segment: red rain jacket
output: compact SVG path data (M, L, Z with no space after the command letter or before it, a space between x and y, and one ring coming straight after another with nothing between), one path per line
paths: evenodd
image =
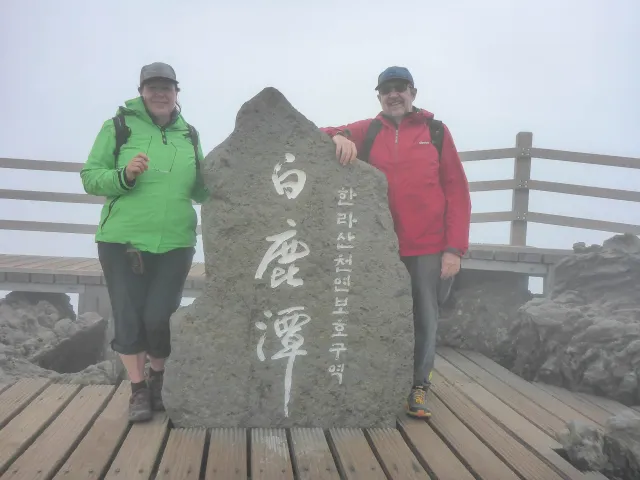
M438 161L438 152L431 142L430 133L426 120L433 117L432 113L422 109L417 109L404 118L398 127L381 113L377 116L383 125L372 146L369 158L370 163L384 173L387 177L389 206L399 244L399 255L404 256L424 255L448 251L463 255L468 251L471 210L470 194L467 178L449 130L445 125L441 157ZM353 141L359 152L362 148L367 129L373 119L366 119L343 126L320 128L330 136L341 134Z

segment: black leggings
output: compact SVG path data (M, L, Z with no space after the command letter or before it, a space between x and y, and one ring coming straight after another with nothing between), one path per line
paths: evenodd
M162 254L139 252L144 270L136 274L125 244L98 242L98 254L107 285L113 314L115 334L111 344L112 349L119 353L129 355L146 352L154 358L163 359L171 354L170 329L170 317L179 308L186 279L191 267L195 251L193 247L175 249Z

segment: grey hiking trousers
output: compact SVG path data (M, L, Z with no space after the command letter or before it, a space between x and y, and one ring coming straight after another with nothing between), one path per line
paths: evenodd
M410 274L413 305L414 333L414 367L413 382L414 386L422 385L426 387L430 386L430 374L434 366L436 347L436 338L439 315L439 308L446 300L451 290L455 278L440 279L442 254L430 255L400 257Z

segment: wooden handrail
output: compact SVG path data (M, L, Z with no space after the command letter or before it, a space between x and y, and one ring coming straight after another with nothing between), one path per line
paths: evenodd
M630 224L533 212L529 211L529 192L533 190L634 202L640 202L640 191L596 187L530 179L531 159L535 158L636 169L640 169L640 158L614 156L537 148L532 146L532 133L522 131L516 136L516 147L460 152L460 157L463 162L510 158L514 160L514 177L510 179L469 182L470 191L475 192L513 190L512 211L472 213L472 223L511 222L510 246L523 248L526 243L527 225L530 222L619 233L640 234L640 226ZM104 204L105 198L85 194L5 189L0 189L0 199L24 200L76 204ZM97 225L30 221L0 220L0 230L37 231L82 234L95 234ZM0 168L73 173L78 174L83 167L83 163L0 158Z

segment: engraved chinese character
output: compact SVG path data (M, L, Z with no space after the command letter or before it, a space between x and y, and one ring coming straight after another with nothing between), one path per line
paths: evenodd
M263 257L259 265L255 275L255 279L262 279L264 273L271 262L277 260L279 265L286 265L288 269L278 266L274 267L271 274L271 287L275 288L285 282L289 285L295 287L303 285L303 279L294 277L299 270L293 262L308 255L310 251L306 243L293 238L297 232L296 230L288 230L284 232L276 235L266 237L267 241L273 242ZM295 227L296 223L292 220L286 220L290 227Z

